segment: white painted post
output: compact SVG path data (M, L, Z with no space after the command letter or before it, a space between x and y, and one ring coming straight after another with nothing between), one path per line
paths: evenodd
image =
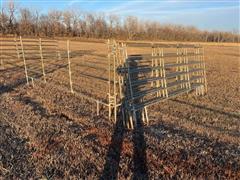
M15 35L14 42L15 40L15 45L17 54L17 58L20 59L20 56L18 47L18 43Z
M70 43L68 39L67 42L67 52L68 62L69 76L70 89L71 93L74 93L73 88L73 86L71 74L72 74L71 69L70 53Z
M162 50L162 59L163 71L164 85L165 90L164 88L165 96L168 97L168 91L167 87L168 89L167 85L166 74L165 64L164 59L164 54Z
M35 85L34 84L34 80L31 76L31 81L33 88Z
M117 118L117 111L116 102L117 104L116 99L117 95L116 88L116 61L117 55L116 57L117 50L115 50L115 53L113 59L114 63L113 61L113 76L114 84L112 85L114 85L113 89L114 93L114 118L116 124Z
M97 116L99 116L99 101L97 101Z
M45 70L43 57L42 50L42 43L41 38L39 38L39 42L40 54L41 60L42 72L44 80L44 83L46 83L46 79Z
M204 49L202 46L202 58L201 59L203 64L204 74L204 88L206 94L208 90L207 83L206 70L206 65L204 55Z
M144 109L146 117L147 125L149 125L149 120L147 107L144 108Z
M111 98L111 56L112 50L110 46L111 46L109 38L107 43L108 45L108 106L109 110L108 108L109 121L111 118L111 107L112 103Z
M2 51L2 41L1 43L1 47L0 52L1 64L0 62L1 66L1 69L4 69L3 64Z
M26 82L27 80L27 85L29 85L29 79L28 75L26 62L24 50L22 38L20 35L20 39L22 54L23 60L25 72Z

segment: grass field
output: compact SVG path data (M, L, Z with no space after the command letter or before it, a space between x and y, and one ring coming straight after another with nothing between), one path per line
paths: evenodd
M240 175L240 84L240 52L239 45L233 44L228 46L204 44L208 86L208 93L204 96L196 96L192 94L183 95L174 99L163 102L149 108L150 122L149 126L131 131L120 129L107 119L107 109L101 107L100 115L96 116L96 104L82 98L69 92L66 61L57 61L46 63L47 77L47 84L43 83L41 78L35 81L35 87L26 86L23 66L7 65L0 72L0 176L4 179L22 179L37 178L60 179L64 178L103 179L128 179L135 178L140 179L183 178L187 179L192 178L227 178L238 179ZM77 50L81 53L74 57L72 66L74 90L81 92L102 100L106 99L107 84L104 79L106 75L105 67L107 51L106 45L101 43L73 41L71 45L71 50ZM140 53L149 51L146 49L130 48L129 52ZM80 66L82 62L98 65L98 70L92 67ZM60 47L65 49L65 42L60 40Z

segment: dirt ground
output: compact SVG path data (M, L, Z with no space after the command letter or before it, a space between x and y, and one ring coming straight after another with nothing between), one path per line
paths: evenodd
M101 107L100 115L96 116L96 104L68 92L68 83L63 80L68 78L66 71L58 67L47 75L47 84L42 83L42 79L35 81L35 87L27 86L24 77L24 68L20 66L7 66L0 71L0 178L5 179L39 179L43 178L52 179L165 179L175 178L188 179L198 178L221 179L240 179L240 85L240 51L239 46L211 46L205 45L205 56L207 72L208 92L205 96L197 96L193 94L183 95L174 99L163 102L149 108L150 125L131 131L122 129L118 120L116 127L108 120L106 108ZM82 59L90 62L99 57L92 54L105 55L107 51L106 47L103 43L75 42L70 46L74 50L81 50L83 54L87 51L89 55L82 55L74 60L75 64ZM82 92L89 93L96 98L105 99L104 93L100 93L100 89L108 88L96 85L88 78L79 77L81 72L78 67L73 65L73 71L74 81L77 85L73 88ZM84 85L90 90L82 89L83 79L90 82ZM103 72L96 72L98 77L104 78ZM138 49L131 49L130 52L138 52ZM65 43L61 41L61 48L65 47ZM90 68L86 68L83 72L88 72ZM57 78L64 82L55 82Z

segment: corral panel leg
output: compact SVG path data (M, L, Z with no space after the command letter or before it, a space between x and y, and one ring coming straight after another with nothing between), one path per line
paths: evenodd
M70 89L71 93L74 93L73 88L72 78L71 74L72 76L71 68L70 53L70 43L68 39L67 42L67 53L68 63L69 77Z
M23 63L24 63L25 75L27 83L28 86L29 84L29 80L27 68L25 56L23 44L22 38L20 35L20 40L22 53Z
M43 75L44 81L46 84L46 78L45 69L43 56L42 49L42 42L40 37L39 42L39 46L41 61L42 73Z
M100 110L99 105L99 101L97 101L97 115L98 117L100 113L99 112L99 108Z

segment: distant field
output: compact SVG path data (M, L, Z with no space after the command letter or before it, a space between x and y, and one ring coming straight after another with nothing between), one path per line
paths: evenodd
M169 44L173 43L173 44L177 43L190 44L199 44L203 45L218 46L238 46L239 48L240 44L240 43L223 42L218 42L220 43L216 42L191 42L183 41L185 42L175 41L140 41L142 40L136 41L128 41L130 40L124 42L132 42L149 43L153 43L151 42L160 43L164 43ZM73 41L84 42L91 42L102 43L107 41L104 39L96 39L92 38L94 39L80 38L71 38L65 37L67 38L63 38L66 40L69 39ZM61 38L56 37L55 39L60 40L64 39L60 37Z
M240 175L240 90L239 86L240 80L240 54L239 43L201 43L204 47L207 72L208 90L207 95L200 97L190 94L166 101L150 108L150 125L138 131L124 131L113 128L113 123L108 120L106 108L101 107L101 114L96 117L96 104L70 93L69 89L67 67L63 65L68 61L50 60L46 63L47 75L47 84L42 83L42 78L35 81L35 87L27 87L24 78L24 69L22 65L8 64L0 72L0 177L8 179L20 178L24 179L35 178L60 179L68 177L72 178L95 179L100 178L105 179L117 177L121 179L129 179L142 176L141 172L146 171L145 178L155 179L168 178L181 178L188 179L195 178L238 179ZM80 41L71 42L71 51L80 51L72 60L72 66L74 90L85 93L102 100L106 98L107 84L104 79L108 76L104 69L107 62L107 49L104 43ZM129 48L129 53L149 53L151 49ZM67 49L65 40L59 40L60 49ZM95 64L97 68L86 66L86 64ZM95 76L90 78L90 73ZM37 63L33 59L31 63ZM82 62L86 62L83 67Z

